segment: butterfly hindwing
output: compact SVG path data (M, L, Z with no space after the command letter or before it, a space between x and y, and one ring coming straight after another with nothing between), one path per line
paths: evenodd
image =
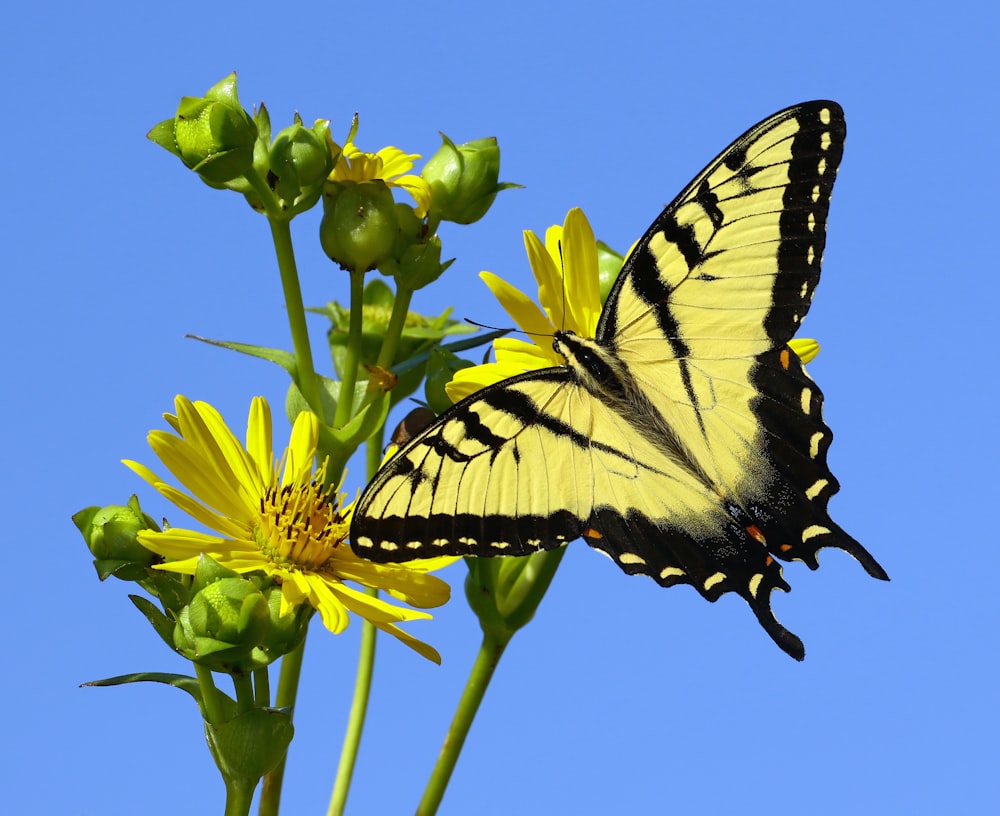
M819 548L833 545L853 554L874 577L887 576L862 546L831 521L825 506L839 486L825 463L831 434L822 417L822 395L787 344L808 310L819 276L830 193L842 153L845 130L842 110L833 102L811 102L782 111L749 130L707 167L661 214L631 252L608 298L593 342L557 332L555 343L568 365L529 373L490 386L455 406L409 443L376 475L355 508L350 538L357 553L376 561L399 561L439 555L521 555L581 538L611 556L628 574L646 574L664 586L688 582L710 601L732 591L747 600L764 629L788 653L801 660L802 642L777 622L769 605L772 590L789 588L775 559L800 560L815 569Z

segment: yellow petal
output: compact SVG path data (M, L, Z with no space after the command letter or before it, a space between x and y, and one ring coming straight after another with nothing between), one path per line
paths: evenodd
M414 606L429 608L441 606L450 599L450 588L448 584L434 576L402 566L377 564L357 558L349 560L338 559L335 566L336 573L341 579L354 581L364 586L377 586L396 598Z
M253 512L256 508L249 508L239 493L232 488L234 478L231 473L220 473L214 461L205 456L203 451L196 448L185 440L163 431L153 431L149 433L147 439L152 449L171 473L193 494L203 503L224 515L233 518L246 518L248 511Z
M421 158L420 154L406 154L401 150L393 146L387 146L378 151L377 156L381 159L383 167L383 178L391 178L405 173L411 169L415 160Z
M809 363L816 358L820 350L820 345L815 339L809 338L793 338L788 344L792 350L801 360L803 364Z
M538 288L538 300L544 309L554 329L565 329L566 325L564 313L565 291L562 278L562 260L558 253L554 259L532 231L524 231L525 248ZM555 228L550 228L546 240L549 244L549 236ZM561 227L559 233L561 237Z
M562 240L562 250L564 265L564 284L569 312L566 327L584 337L594 338L601 310L598 261L596 241L591 227L581 209L575 207L567 214Z
M428 613L391 604L379 598L353 588L345 584L333 583L325 583L325 588L335 595L338 601L350 611L365 618L374 624L424 619L430 619L433 617Z
M268 403L263 397L255 397L252 401L247 425L246 448L249 456L255 467L261 483L269 483L274 469L271 414Z
M396 626L391 624L381 624L375 623L374 625L381 630L392 635L427 659L428 659L439 665L442 663L441 658L436 649L412 636L403 630Z
M418 218L423 218L428 212L432 196L431 186L422 177L414 175L404 175L390 180L389 184L403 189L410 194L418 205L415 211Z
M505 376L496 374L499 366L493 362L481 365L461 369L454 374L452 380L446 384L445 389L449 398L453 403L457 403L486 387L502 380Z
M319 430L319 423L317 418L311 411L302 411L297 415L293 426L281 481L282 487L292 484L308 482L313 466L313 460L318 442Z
M164 531L144 531L137 534L140 544L150 550L170 559L182 559L196 557L206 552L218 552L227 547L229 542L225 539L196 531L186 530L179 528L171 528Z
M506 366L515 373L522 373L526 371L562 365L566 362L548 343L544 345L526 342L518 339L505 337L494 340L494 346L497 362L502 365Z
M181 510L202 524L218 533L230 538L242 538L248 534L249 524L244 515L242 523L235 521L230 517L213 511L195 498L191 497L169 484L159 482L155 486L158 491Z
M551 336L554 332L554 326L531 298L498 276L488 271L482 271L480 276L505 310L514 321L522 330L530 335L538 335Z

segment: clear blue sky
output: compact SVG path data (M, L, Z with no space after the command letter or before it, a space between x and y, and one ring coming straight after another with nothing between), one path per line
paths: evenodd
M993 346L998 300L995 203L997 122L995 53L1000 31L988 4L744 3L718 8L696 2L312 3L17 3L5 14L3 255L7 386L1 426L8 497L4 797L8 813L160 814L221 812L223 793L190 698L164 686L79 690L82 681L138 670L186 671L130 605L122 583L99 584L69 515L86 505L122 502L136 490L156 516L167 511L118 460L151 458L144 439L178 391L214 403L239 426L255 393L280 404L286 383L279 370L183 339L186 333L288 347L267 225L235 195L210 191L143 135L187 94L197 95L235 68L245 106L264 99L279 128L298 110L307 121L326 116L341 135L360 111L360 144L431 154L441 129L457 141L495 134L504 150L502 177L526 187L503 195L484 223L443 233L452 283L422 291L414 307L492 323L507 322L474 275L485 268L528 286L520 231L561 221L570 206L583 206L599 236L623 251L702 165L749 125L784 106L811 98L835 98L846 110L849 136L830 215L824 276L803 333L820 338L824 352L809 369L827 394L826 417L836 434L829 460L842 485L832 516L880 559L893 582L876 582L842 552L826 551L820 571L786 567L794 592L773 597L777 615L807 643L807 661L797 664L775 648L737 597L710 605L685 586L668 590L626 575L580 542L573 545L535 621L513 641L475 724L442 814L653 813L973 813L999 809L997 656L997 380ZM388 639L380 641L371 713L349 806L355 814L412 813L478 644L476 625L461 597L462 564L446 573L458 598L419 631L445 656L439 669ZM360 626L335 639L317 629L310 640L286 785L285 813L324 813L346 715ZM346 299L346 278L324 260L311 214L294 224L307 302Z

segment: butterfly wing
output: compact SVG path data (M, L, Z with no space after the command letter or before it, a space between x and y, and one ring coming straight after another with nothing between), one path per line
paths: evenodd
M557 547L579 537L592 510L594 490L589 433L596 421L592 411L601 408L574 383L569 369L552 368L512 378L482 390L452 408L406 446L378 472L354 510L351 532L352 544L358 553L374 561L401 561L444 554L517 555Z
M822 394L787 345L808 310L819 277L830 194L842 153L845 129L842 110L833 102L813 102L787 109L752 128L716 159L668 206L635 247L607 301L596 340L612 352L673 433L686 461L717 489L716 504L724 518L716 533L699 541L699 550L721 553L709 578L719 591L736 591L747 599L763 624L771 612L762 587L787 588L773 576L773 558L799 560L816 569L818 549L832 545L850 553L876 578L888 577L868 552L830 519L826 503L839 487L825 460L832 435L822 418ZM695 520L667 515L670 526L687 527ZM697 584L706 570L680 578ZM739 537L739 558L727 555Z

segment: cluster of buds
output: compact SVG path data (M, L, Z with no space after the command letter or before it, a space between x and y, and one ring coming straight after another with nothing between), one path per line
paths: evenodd
M111 576L138 584L160 601L160 608L143 597L131 597L167 645L185 657L216 672L245 673L267 665L298 646L304 636L311 611L309 605L298 606L281 615L281 588L261 574L241 575L222 566L207 556L202 556L193 577L155 569L164 559L143 547L137 539L140 531L160 528L142 511L135 495L124 505L85 508L72 517L94 558L95 567L102 581Z
M394 278L399 286L413 292L436 280L453 261L441 261L442 248L436 229L443 220L466 225L482 219L500 191L517 185L499 182L500 151L494 138L479 139L458 146L442 133L443 143L418 175L399 179L382 169L383 152L405 161L408 170L413 159L390 147L376 154L363 154L351 144L358 128L356 116L347 141L350 155L331 139L328 120L319 120L307 128L297 113L292 124L271 137L270 116L262 103L251 116L239 103L235 74L230 74L201 97L183 97L174 116L157 124L147 136L178 157L210 186L242 193L253 208L273 218L289 219L315 205L322 196L324 213L320 228L320 242L325 253L343 268L357 273L377 269ZM395 202L391 187L405 187L418 198L416 206Z
M413 292L435 281L453 262L441 260L442 247L436 229L443 220L469 225L485 215L499 191L516 185L499 182L500 151L495 139L481 139L458 146L443 135L443 145L426 164L419 176L407 176L397 179L381 172L382 153L405 160L405 170L410 168L410 158L389 147L378 154L362 154L355 149L349 157L345 149L339 165L330 175L324 197L324 215L320 229L321 243L326 254L343 268L357 273L376 269L394 278L399 287ZM414 195L416 206L395 202L391 187L404 187Z
M174 117L158 123L147 137L177 156L208 185L220 189L230 189L243 194L254 209L278 217L289 218L314 206L322 193L324 182L339 156L339 150L329 137L329 121L319 120L310 128L306 128L297 113L292 124L279 132L272 143L270 117L263 103L252 116L239 104L235 74L230 74L201 97L183 97Z

